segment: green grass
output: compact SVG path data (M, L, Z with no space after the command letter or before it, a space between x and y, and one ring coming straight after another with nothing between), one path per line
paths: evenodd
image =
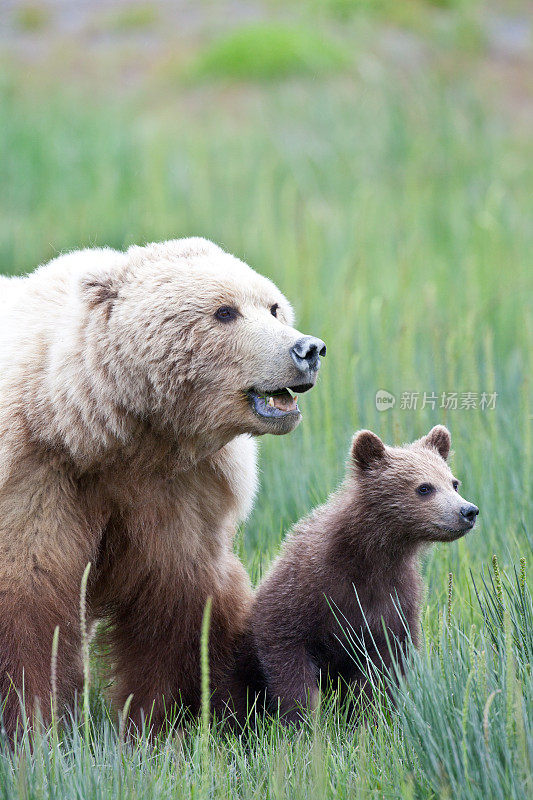
M158 11L155 4L147 3L145 4L125 5L106 15L103 19L102 27L110 31L118 33L125 33L138 31L142 31L153 26L157 22L158 16Z
M196 234L209 236L275 280L295 305L300 329L323 337L329 347L317 388L301 399L304 421L292 436L261 442L262 487L253 513L236 546L256 581L291 523L329 493L341 476L351 433L369 426L389 442L409 441L440 421L450 426L455 451L452 467L463 482L463 494L482 508L478 528L462 541L433 548L424 563L427 594L423 609L424 644L401 688L396 712L380 707L364 726L354 727L329 700L299 735L268 722L242 741L198 725L157 745L124 743L107 718L101 692L93 691L89 732L81 713L58 736L51 730L0 756L0 798L43 797L441 798L522 798L531 793L532 731L531 661L532 453L530 380L533 373L532 264L533 163L529 139L486 102L462 72L429 68L411 74L408 81L384 65L355 76L313 80L301 79L238 90L189 89L183 97L143 96L128 101L82 98L72 92L36 92L5 81L0 94L0 271L21 274L65 249L95 245L126 246L130 243ZM494 410L401 409L401 392L484 392L498 392ZM393 410L377 412L374 393L383 387L398 397ZM501 591L491 564L495 552L503 578ZM454 589L448 601L448 574L452 572ZM521 578L520 556L526 558L525 579Z
M49 26L52 19L52 15L49 8L43 4L37 3L21 3L17 7L13 16L13 21L16 27L21 31L27 33L36 33L41 32Z
M329 696L299 732L285 730L276 720L259 721L257 729L239 738L223 734L216 725L209 729L204 719L151 744L144 736L135 741L125 741L121 724L113 725L101 697L94 693L91 718L76 711L62 729L38 730L31 735L26 727L13 752L0 743L0 790L2 797L165 798L227 798L232 797L343 798L359 797L416 798L452 797L473 800L484 797L518 800L531 794L533 743L531 660L533 655L533 601L522 572L503 582L501 606L492 580L486 581L478 602L487 626L465 628L446 607L432 626L426 618L421 650L413 653L409 672L394 690L396 702L393 708L380 693L384 678L376 673L368 675L376 687L376 705L363 716L364 722L356 725Z
M337 71L349 62L348 55L343 46L330 39L328 34L312 30L302 26L291 26L278 23L263 24L243 27L225 36L220 40L208 46L206 50L198 56L191 68L191 77L200 78L227 78L243 80L271 80L299 74L322 75Z

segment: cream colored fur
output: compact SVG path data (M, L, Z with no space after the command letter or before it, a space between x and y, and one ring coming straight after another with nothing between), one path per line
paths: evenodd
M89 615L130 621L142 592L155 603L151 621L149 610L142 624L148 629L173 604L177 627L184 625L179 598L197 594L200 609L210 593L223 609L229 603L237 630L249 602L249 582L231 547L236 524L249 513L256 489L256 446L251 436L269 432L269 425L254 414L244 393L248 388L292 385L297 377L288 350L301 334L292 327L292 309L277 288L242 262L204 239L187 239L131 248L124 253L105 248L65 254L23 278L1 279L0 346L0 692L5 693L8 679L19 688L23 672L27 698L38 696L46 709L49 684L49 657L54 627L60 625L60 691L69 700L79 681L78 592L86 562L93 562L89 592ZM120 700L133 690L140 705L157 692L173 695L181 688L154 667L152 680L140 623L118 646L117 681ZM221 304L238 307L239 320L226 326L213 316ZM16 710L7 704L8 727L14 725ZM270 311L273 303L280 307L276 319Z

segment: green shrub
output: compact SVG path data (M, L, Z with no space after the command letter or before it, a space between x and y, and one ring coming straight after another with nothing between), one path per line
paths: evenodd
M49 25L51 18L50 10L43 5L33 3L23 4L16 8L14 16L14 23L19 30L30 33L38 32L43 30Z
M280 24L264 24L244 27L228 35L211 45L198 59L192 70L193 75L201 77L211 77L230 78L242 80L267 80L281 78L296 74L318 75L338 70L348 63L346 51L339 45L324 35L302 27L293 27Z
M145 29L151 27L157 20L157 11L156 6L149 4L131 5L126 5L111 13L107 19L107 28L116 32L126 32Z

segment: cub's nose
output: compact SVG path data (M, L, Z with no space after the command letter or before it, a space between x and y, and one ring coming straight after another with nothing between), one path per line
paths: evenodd
M460 512L463 517L470 522L474 523L479 512L479 508L472 504L468 504L461 507Z
M290 351L291 356L298 369L304 372L311 371L317 371L320 366L320 356L326 356L326 344L321 340L312 336L304 336L297 340Z

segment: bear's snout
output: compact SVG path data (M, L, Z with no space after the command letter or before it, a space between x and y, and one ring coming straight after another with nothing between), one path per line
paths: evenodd
M297 340L290 350L291 357L298 369L302 372L317 372L320 366L320 357L326 356L326 345L320 338L309 336L304 336Z
M472 525L473 525L479 512L479 508L473 504L468 503L460 507L460 512L462 517L468 521Z

